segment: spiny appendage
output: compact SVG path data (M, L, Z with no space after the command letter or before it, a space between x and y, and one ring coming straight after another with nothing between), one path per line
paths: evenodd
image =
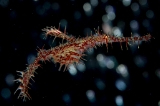
M75 64L77 64L82 61L80 60L86 60L82 58L84 57L82 56L85 56L84 52L89 48L91 48L96 47L98 40L100 43L104 43L102 41L103 39L102 38L107 36L89 36L88 37L77 39L76 40L76 41L71 43L67 43L60 45L59 46L52 49L52 53L51 54L53 55L51 55L54 60L55 63L60 63L59 71L60 69L61 71L62 66L65 65L64 70L65 72L66 68L70 68L68 66L71 64L77 63ZM99 37L99 39L97 38Z
M51 26L52 27L47 27L41 30L44 31L45 31L45 35L48 36L49 35L54 36L54 38L53 43L54 41L57 37L59 38L63 38L61 39L65 40L69 42L71 42L75 41L75 37L71 36L68 36L66 33L66 26L63 33L62 31L61 33L60 29L60 25L59 23L59 27L57 30L56 28Z
M139 36L141 37L137 36L132 36L132 32L131 35L131 37L118 37L107 35L106 40L106 42L110 43L115 42L119 42L122 50L123 50L122 46L122 42L126 42L126 47L128 51L128 43L129 45L131 41L132 42L135 43L137 40L138 44L138 49L139 47L139 42L142 41L148 41L152 38L154 38L149 34L148 34L144 36Z
M35 70L39 67L38 63L37 65L32 64L28 66L26 70L27 71L22 72L24 71L16 71L18 72L22 75L19 76L21 77L15 80L16 82L20 82L20 84L18 88L17 89L14 94L19 90L21 90L19 95L18 98L21 97L22 97L25 102L25 100L27 97L30 101L31 98L29 94L28 95L29 84L32 84L29 82L31 78L33 81L34 81L32 77L34 77L34 73L36 73Z
M151 37L151 35L149 34L145 36L141 37L116 37L108 35L103 34L103 35L94 36L90 36L83 38L77 39L75 42L63 44L59 46L52 49L52 54L54 55L51 55L54 60L55 63L60 63L60 66L59 71L64 64L65 66L64 71L65 71L67 67L71 64L78 63L84 58L81 57L85 55L84 52L90 48L95 48L93 47L99 46L103 44L106 44L108 50L108 43L116 42L120 42L120 45L122 42L126 42L126 46L127 48L127 44L132 41L132 42L139 41L148 41ZM121 48L122 50L122 46L121 44Z
M63 65L65 66L64 69L64 71L70 67L67 67L71 64L77 63L76 64L80 62L81 59L83 59L82 56L86 55L84 54L77 49L79 49L78 44L79 46L78 42L77 45L75 41L74 43L68 43L61 45L58 47L56 47L52 49L52 53L50 53L54 55L51 55L54 60L54 63L58 63L60 64L59 71L60 71Z
M148 34L144 36L139 37L135 36L133 37L131 33L131 37L119 37L103 34L97 34L99 35L94 35L88 36L84 38L78 39L74 42L76 42L76 47L78 43L78 48L79 46L78 50L84 51L88 49L88 48L92 48L95 47L96 49L96 46L100 46L104 44L106 45L107 49L108 52L108 45L110 42L112 47L112 43L115 42L119 42L122 50L123 50L122 45L123 41L124 42L126 43L126 47L128 50L128 44L131 42L136 43L134 42L138 41L138 48L139 46L139 41L147 41L151 39L152 38L154 38L149 34ZM73 45L73 44L74 43L70 44Z
M20 91L20 95L19 93L18 99L21 98L23 98L23 101L26 101L26 98L30 100L31 98L29 94L28 93L28 88L29 90L28 84L30 84L29 80L33 78L31 77L34 77L34 75L29 73L31 72L29 71L24 72L20 71L16 71L20 73L21 73L20 78L19 78L13 81L20 82L20 84L16 91L15 90L14 95L19 89Z
M136 43L134 42L138 41L138 49L139 47L139 42L142 41L148 41L152 38L155 38L149 34L148 34L144 36L139 36L141 37L137 36L133 36L131 32L131 37L119 37L108 34L103 33L102 29L100 33L99 28L99 26L96 30L94 27L95 33L95 35L99 36L96 38L96 40L98 45L101 44L99 45L104 44L106 44L107 50L108 53L108 43L110 43L113 49L112 42L119 42L120 44L121 50L123 50L122 46L122 42L126 42L126 47L128 51L128 45L130 45L130 42ZM91 31L91 35L92 37L92 33Z
M14 94L19 90L21 90L19 95L18 98L19 100L19 98L23 98L23 101L27 101L25 100L27 99L31 100L31 98L29 94L28 93L28 87L29 89L28 84L26 85L22 83L22 79L21 81L19 81L20 79L15 80L21 83L20 84L16 91L15 90Z
M28 92L30 82L29 82L31 78L34 82L36 81L33 80L34 74L35 73L37 72L35 70L39 68L37 67L41 67L39 63L39 61L43 61L48 60L48 54L49 54L47 50L40 49L38 52L38 56L37 57L32 64L29 64L25 71L18 71L16 72L20 73L20 78L19 78L13 81L20 82L20 84L18 88L17 89L14 94L19 90L20 90L20 93L18 97L19 99L20 97L23 98L23 102L24 100L25 102L27 97L30 101L31 98Z
M147 41L153 37L149 34L148 34L144 36L139 37L135 36L133 37L131 32L131 37L117 37L112 35L106 34L105 34L101 31L100 33L99 28L98 26L98 29L93 29L95 30L95 34L93 34L93 36L91 31L91 35L86 37L87 39L87 37L91 38L96 35L100 36L97 39L96 37L96 40L100 39L101 40L100 37L101 36L103 36L103 41L100 41L97 42L98 45L101 44L105 43L107 48L107 52L108 50L108 43L110 43L113 49L112 42L119 42L120 44L121 50L123 50L122 46L122 42L126 42L126 47L128 51L128 46L129 42L131 42L135 43L135 41L138 41L138 49L139 47L139 41ZM68 43L72 43L79 40L79 39L83 39L82 38L78 38L76 39L75 37L71 37L67 35L66 34L66 26L64 32L64 33L59 30L60 29L60 25L59 23L59 27L57 30L55 27L51 28L53 27L43 29L43 31L46 31L46 35L56 36L55 37L53 41L54 41L56 37L58 37L66 40L70 42ZM86 39L84 38L83 38L84 40Z

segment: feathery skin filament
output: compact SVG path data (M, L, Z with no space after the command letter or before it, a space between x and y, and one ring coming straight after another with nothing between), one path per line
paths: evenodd
M99 33L99 29L98 27L97 35L92 35L82 38L77 38L71 37L60 31L60 30L53 27L49 27L42 30L45 31L46 36L54 36L55 38L58 37L66 40L68 42L60 45L50 49L46 50L42 48L43 49L36 50L38 51L37 56L33 63L29 64L25 71L16 71L20 73L20 78L19 78L14 81L20 82L20 84L15 93L19 90L20 90L20 94L19 94L18 98L22 97L25 102L26 98L30 100L31 98L31 97L28 92L30 82L29 82L31 78L34 81L33 79L35 71L36 70L41 66L39 62L41 61L45 62L47 59L47 61L51 61L51 59L53 59L55 64L58 63L60 64L59 71L61 70L62 66L65 66L63 71L67 70L71 64L78 64L82 59L83 61L83 56L85 56L84 52L90 48L95 48L103 44L106 44L107 52L108 50L108 46L109 42L111 44L114 42L119 42L121 47L121 49L123 49L121 43L124 42L126 43L126 47L128 50L128 44L129 42L142 41L147 41L153 37L149 34L146 35L141 37L118 37L112 36L108 34L101 34Z

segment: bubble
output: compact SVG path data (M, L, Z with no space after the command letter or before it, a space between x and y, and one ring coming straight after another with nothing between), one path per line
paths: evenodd
M104 58L105 57L101 54L98 54L96 58L97 58L97 61L101 61L102 62Z
M160 99L158 102L158 106L160 106Z
M77 10L74 14L74 18L77 20L79 20L81 17L81 13L78 11Z
M145 27L149 27L150 25L150 24L149 20L145 19L142 21L143 26Z
M146 5L147 4L147 0L139 0L140 5Z
M51 5L49 2L45 2L43 5L43 8L46 10L50 9Z
M14 81L14 76L12 74L8 74L5 78L5 80L7 84L7 85L12 86L13 86L14 82L13 79Z
M85 12L86 16L91 16L93 13L91 6L91 4L87 2L87 4L86 2L83 6L83 8Z
M71 99L69 94L64 94L62 98L64 101L64 102L69 103L71 102Z
M106 64L107 68L112 69L113 69L115 65L113 61L111 60L109 60Z
M105 3L109 0L101 0L102 3Z
M113 34L119 37L123 36L122 35L121 30L117 27L113 27L112 30Z
M104 60L104 55L100 54L98 54L96 58L97 58L98 64L99 62L100 67L104 68L105 67Z
M45 8L43 8L43 7L39 5L39 6L36 7L36 10L37 14L38 14L42 16L44 15L46 11L45 12Z
M147 61L145 57L141 56L136 56L134 59L135 64L139 67L140 67L140 68L145 66Z
M160 79L160 69L157 69L155 72L156 76Z
M28 54L27 60L28 64L32 64L34 61L36 57L32 54L30 54L29 56Z
M89 101L91 102L95 102L95 92L92 90L87 90L86 95Z
M62 28L66 27L68 23L66 19L61 19L60 22L61 27L64 27Z
M105 34L106 33L107 35L107 33L111 33L112 28L110 24L108 23L104 23L102 26L102 28ZM103 19L104 17L102 15L102 20L105 21L107 22L108 21L104 19L104 20Z
M79 62L77 65L77 69L81 72L84 72L86 69L86 67L84 63L83 62Z
M104 90L106 86L104 82L100 79L96 79L95 81L96 85L99 90Z
M77 70L72 63L70 66L69 64L69 73L74 76L77 74Z
M114 12L113 6L109 5L108 4L105 8L105 9L107 13L112 12Z
M94 49L93 48L89 48L87 51L87 54L91 55L94 54Z
M139 25L137 21L136 20L132 20L130 23L130 26L132 30L138 30L139 29Z
M115 101L117 105L118 106L123 106L123 97L119 95L115 97Z
M98 5L98 0L90 0L91 5L95 7Z
M135 11L139 11L139 7L138 3L132 3L131 7L132 11L137 12Z
M91 11L91 7L90 3L85 3L83 6L84 11L87 12Z
M149 18L150 19L154 17L154 12L152 10L148 10L146 13L147 18Z
M7 7L9 3L9 0L0 0L0 6L5 7Z
M124 81L120 79L118 79L115 83L115 85L118 90L123 91L126 89L126 85Z
M106 14L102 16L102 21L104 22L108 22L108 18L107 14Z
M58 3L56 2L52 4L52 9L54 10L58 10L60 7Z
M131 0L122 0L123 5L125 6L129 6L131 4Z
M116 69L117 73L121 74L123 77L127 77L128 75L128 70L126 66L122 64L120 64Z
M11 91L7 88L3 88L1 91L1 96L5 99L9 99L11 95Z
M108 19L112 21L113 20L114 20L116 16L114 12L109 12L107 15Z

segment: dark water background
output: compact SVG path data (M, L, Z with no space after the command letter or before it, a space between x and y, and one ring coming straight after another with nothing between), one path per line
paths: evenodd
M91 0L38 0L0 0L0 80L0 106L30 106L34 105L51 106L131 106L160 106L160 47L159 26L160 22L159 20L160 0ZM57 29L60 22L62 32L67 25L67 33L76 37L85 37L89 33L99 26L99 27L105 31L110 31L115 35L120 36L129 37L132 31L133 36L142 36L149 33L157 39L152 39L148 42L141 42L140 49L137 49L137 44L129 46L129 50L126 50L124 43L123 46L124 50L122 51L119 43L113 43L113 50L109 44L109 51L108 53L105 45L96 49L90 49L86 52L87 56L83 58L88 59L75 67L70 66L70 70L66 72L58 71L59 64L49 63L51 62L42 63L43 69L40 68L37 70L38 74L34 77L35 82L31 81L32 85L30 86L31 90L29 90L32 100L24 102L20 99L17 99L19 92L14 95L13 93L17 88L19 84L12 81L18 77L16 71L17 70L24 70L27 66L24 64L29 64L35 58L37 46L41 48L45 43L45 49L49 49L51 45L53 47L60 45L59 44L62 40L58 38L52 44L53 37L49 37L45 40L43 39L44 35L41 29L45 28L47 26L55 26Z

